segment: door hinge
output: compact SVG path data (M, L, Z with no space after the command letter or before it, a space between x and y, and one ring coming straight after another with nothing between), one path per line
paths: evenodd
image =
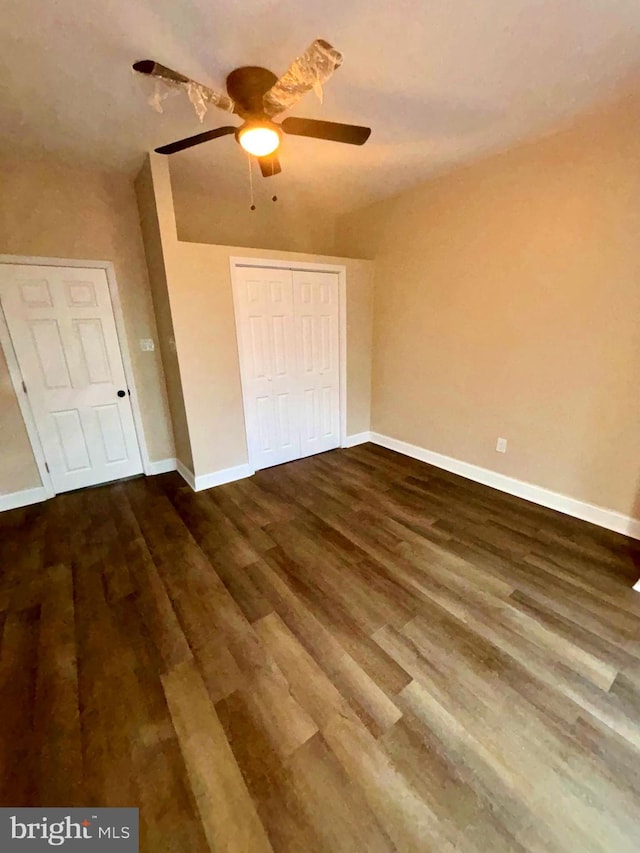
M45 468L48 474L49 472L50 474L50 470L47 462L45 460Z
M22 381L22 388L24 393L26 394L27 392L27 388L25 383L23 379Z

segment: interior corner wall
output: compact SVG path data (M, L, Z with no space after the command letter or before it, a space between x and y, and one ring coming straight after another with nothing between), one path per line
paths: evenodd
M148 452L152 461L174 457L174 449L161 362L157 352L142 352L137 341L141 338L156 338L156 328L136 210L135 198L131 181L123 175L81 169L46 159L29 160L3 160L0 199L0 254L110 261L114 264ZM9 494L41 486L40 479L5 361L0 352L0 494Z
M345 264L347 271L347 429L350 434L369 430L370 412L373 267L370 261L275 250L193 243L178 240L167 158L150 154L150 167L161 234L162 247L184 404L193 458L193 474L201 476L245 465L248 459L229 258L236 256L304 262Z
M162 244L162 239L154 190L150 162L146 159L135 181L135 186L140 222L158 333L158 341L165 377L169 407L173 429L176 458L189 470L193 471L193 459L185 410L182 384L176 348Z
M376 258L372 398L373 431L632 517L640 517L640 319L640 111L637 99L628 98L577 121L571 129L482 161L346 217L340 222L338 250ZM508 439L507 454L495 453L497 437Z

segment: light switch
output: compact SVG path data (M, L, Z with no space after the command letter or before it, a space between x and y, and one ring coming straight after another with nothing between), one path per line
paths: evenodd
M155 347L153 339L140 339L140 349L143 351L154 351Z

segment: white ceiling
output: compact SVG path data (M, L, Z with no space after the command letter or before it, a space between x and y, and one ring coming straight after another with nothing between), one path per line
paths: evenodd
M185 96L170 98L161 116L147 106L148 88L129 69L136 59L152 58L220 89L228 72L242 64L264 65L278 73L317 36L328 39L345 54L344 64L326 86L323 106L310 93L292 113L372 126L372 138L363 148L288 137L280 155L284 173L268 181L277 193L296 193L339 211L394 193L433 174L544 131L629 83L640 67L640 3L636 0L304 0L14 0L3 0L0 22L0 61L5 67L0 88L0 152L13 155L45 150L60 158L133 172L142 161L143 151L203 130ZM216 193L222 201L230 193L247 192L247 164L233 137L226 137L172 157L172 173L186 184ZM228 116L212 108L205 119L204 129L228 123Z

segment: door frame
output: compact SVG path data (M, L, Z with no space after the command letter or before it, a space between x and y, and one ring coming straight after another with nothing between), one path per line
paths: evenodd
M146 442L126 331L114 265L109 261L86 260L10 255L0 255L0 264L14 265L68 267L105 270L118 341L131 402L135 430L145 475L152 473ZM47 469L42 445L29 399L23 388L23 379L15 352L2 306L0 305L0 342L8 367L11 380L25 425L41 480L47 499L56 495L51 477Z
M254 461L251 457L250 444L247 429L247 404L240 349L240 326L238 306L238 287L240 283L236 270L243 268L281 269L290 271L334 273L338 275L339 351L339 403L340 447L346 447L347 425L347 334L346 265L317 262L303 262L281 259L232 256L229 258L236 334L236 348L240 372L247 453L250 467L255 470Z

